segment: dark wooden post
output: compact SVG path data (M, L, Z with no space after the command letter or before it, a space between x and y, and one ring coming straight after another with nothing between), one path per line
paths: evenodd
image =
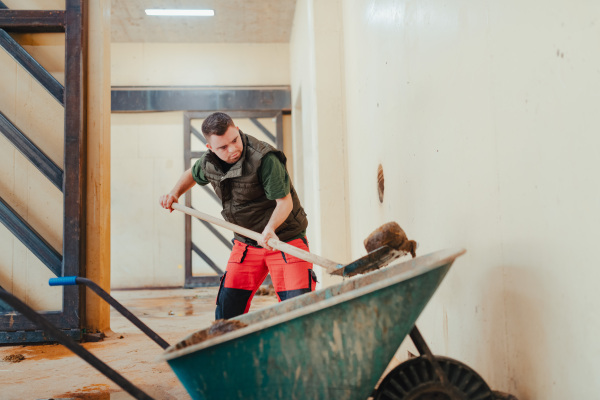
M64 201L63 276L72 275L85 276L85 251L84 194L86 170L85 149L84 82L84 69L83 0L67 0L66 4L65 55L65 139L64 162L64 181L63 185ZM79 287L65 287L64 300L65 298L64 310L69 310L73 313L65 317L78 319L78 324L85 309L80 301L83 297L83 290L80 297ZM82 311L77 315L76 310Z

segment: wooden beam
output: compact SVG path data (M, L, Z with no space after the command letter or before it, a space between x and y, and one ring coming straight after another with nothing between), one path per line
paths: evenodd
M86 129L87 152L86 156L87 170L85 199L86 199L85 276L107 291L110 291L110 160L110 63L105 62L110 55L110 1L102 0L86 1L85 29L87 54L85 58L86 104ZM90 295L85 297L85 316L84 325L87 330L104 332L110 330L110 305L98 296Z
M63 170L58 166L25 135L3 114L0 111L0 131L34 166L62 192L63 190Z
M0 45L6 50L9 55L35 78L61 105L64 105L64 87L45 69L18 43L4 30L0 28Z
M0 220L12 234L16 237L41 261L57 276L61 276L62 264L62 256L49 244L21 217L0 197Z
M36 33L43 32L65 32L66 11L62 10L16 10L0 9L0 28L10 32Z

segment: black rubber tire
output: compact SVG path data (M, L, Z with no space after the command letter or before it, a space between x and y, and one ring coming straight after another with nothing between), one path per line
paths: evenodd
M373 395L374 400L494 400L494 394L484 380L474 371L466 365L450 358L442 357L435 357L448 379L448 384L442 384L439 378L435 373L432 364L422 356L406 361L394 368L383 380Z

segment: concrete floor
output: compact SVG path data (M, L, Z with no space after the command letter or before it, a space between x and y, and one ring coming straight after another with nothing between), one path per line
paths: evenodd
M134 398L84 361L60 345L0 346L0 400L45 399L64 399L117 400ZM111 331L103 342L84 343L85 348L152 397L163 400L183 400L191 398L166 363L155 361L163 350L118 313L111 309ZM168 342L173 344L194 331L208 327L214 319L215 299L218 287L189 289L113 291L112 295L128 309ZM250 310L258 309L278 302L275 296L255 296ZM22 354L26 359L17 363L2 361L6 356Z

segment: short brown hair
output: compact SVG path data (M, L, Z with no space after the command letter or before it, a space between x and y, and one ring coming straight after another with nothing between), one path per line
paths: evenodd
M225 133L229 127L235 127L234 123L230 116L224 113L220 112L215 112L206 118L203 123L201 128L204 135L206 137L213 135L221 136L225 134Z

